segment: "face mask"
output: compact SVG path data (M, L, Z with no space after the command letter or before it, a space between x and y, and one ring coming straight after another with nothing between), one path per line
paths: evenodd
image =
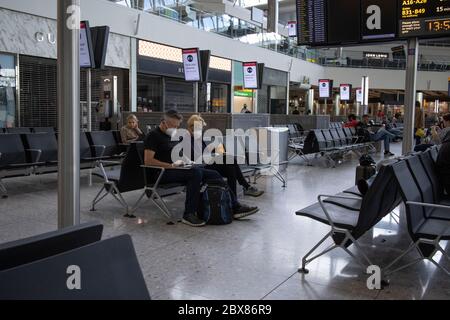
M165 132L165 134L171 137L174 137L176 135L177 131L177 129L175 128L168 128Z

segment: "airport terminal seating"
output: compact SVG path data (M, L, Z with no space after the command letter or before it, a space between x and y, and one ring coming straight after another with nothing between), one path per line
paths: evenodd
M373 144L370 142L359 142L362 140L358 137L354 128L336 128L334 129L312 129L301 144L293 145L290 143L289 148L294 153L307 161L307 164L312 164L306 156L311 154L324 157L327 162L327 166L335 167L338 160L347 152L354 152L360 155L374 150Z
M394 273L417 263L423 260L428 260L450 277L450 270L446 268L433 258L439 253L442 254L443 260L450 261L450 256L441 245L441 241L450 240L450 198L443 194L441 185L434 169L434 162L431 156L431 150L420 154L411 156L406 160L393 165L393 171L398 183L405 206L407 229L412 242L410 246L398 257L384 269L384 273L385 277L389 277ZM392 270L392 268L413 250L417 250L419 254L418 258Z
M329 129L336 129L343 128L343 123L341 122L330 122Z
M386 277L391 275L424 259L428 260L449 275L449 271L433 259L439 252L450 262L450 258L440 243L441 240L450 240L450 198L442 193L442 187L436 174L432 155L440 147L434 147L426 152L413 154L393 161L381 167L364 195L356 188L351 188L334 196L322 195L318 197L319 202L296 212L298 216L305 216L326 224L331 227L330 232L315 245L302 259L302 265L298 272L307 273L306 265L322 255L336 248L340 247L365 267L347 247L352 244L360 250L365 261L369 265L373 264L362 251L357 239L373 227L403 201L405 205L407 230L412 241L411 245L397 258L383 269ZM420 257L393 270L390 269L414 249L418 250ZM334 244L310 259L309 257L327 238L332 238Z
M342 192L335 195L319 195L317 203L302 209L296 212L297 215L307 217L331 226L331 230L302 258L302 265L298 272L308 273L306 267L311 261L336 248L341 248L345 251L360 264L365 265L347 248L352 244L360 251L365 261L368 265L372 265L372 263L360 246L358 239L398 206L402 200L392 171L390 165L381 167L373 182L363 197ZM310 259L308 259L310 255L314 253L318 247L329 238L333 239L334 244Z
M150 296L143 277L130 236L124 235L101 240L103 225L92 222L0 245L0 300L39 300L54 299L61 300L84 299L126 299L149 300ZM79 283L81 287L75 287L78 282L74 278L76 271L80 272Z
M141 204L145 196L150 200L171 220L172 216L162 198L171 195L184 191L184 185L180 184L159 184L165 170L158 167L152 167L159 172L158 179L154 181L147 178L147 171L150 167L143 167L144 146L142 141L129 144L126 154L119 169L94 172L94 175L98 176L104 179L103 186L92 202L91 211L95 211L96 205L104 198L108 195L112 195L125 209L125 216L131 216ZM130 207L123 196L123 193L138 190L142 190L142 194L134 206Z
M33 133L28 128L14 128L25 133L6 133L0 134L0 193L3 197L7 197L7 190L2 179L48 173L57 172L58 160L58 150L57 135L49 130L51 132L43 132ZM117 142L112 131L106 132L82 132L80 135L80 163L81 169L91 169L95 166L100 164L99 160L103 160L102 166L107 166L120 165L120 162L124 155L123 151L123 146ZM21 129L28 129L25 131Z
M89 222L78 225L19 240L6 243L0 245L0 272L9 269L43 259L71 250L96 242L101 240L103 229L103 225L96 222Z

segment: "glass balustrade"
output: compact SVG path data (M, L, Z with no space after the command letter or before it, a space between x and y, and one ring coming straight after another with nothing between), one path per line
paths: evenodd
M309 49L303 46L298 46L295 38L288 37L275 33L266 31L260 26L226 14L217 14L200 10L193 6L198 1L190 0L109 0L117 4L140 10L176 21L204 31L216 33L236 40L241 42L271 50L299 59L325 66L353 68L406 69L406 59L364 59L362 51L345 51L338 57L329 55L329 50ZM419 71L438 71L442 72L450 70L450 57L428 57L419 61ZM233 4L246 7L267 3L267 0L230 0ZM280 22L280 26L287 26L287 23Z

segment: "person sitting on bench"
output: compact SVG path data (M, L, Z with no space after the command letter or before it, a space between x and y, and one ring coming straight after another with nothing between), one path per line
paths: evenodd
M208 169L214 170L220 173L222 177L226 178L229 186L232 191L237 195L237 181L244 189L244 194L250 196L257 197L261 196L264 192L249 184L243 175L241 170L235 159L233 164L225 164L225 160L223 164L214 163L206 166L207 170ZM194 141L194 137L198 134L194 132L194 126L197 122L198 129L199 128L198 132L200 139L202 131L206 124L203 118L199 115L192 115L187 122L187 128L191 136L191 160L195 160L194 157L194 148L195 144ZM218 149L214 150L218 153L223 153L224 149L222 144ZM200 150L199 154L202 154L206 147L205 143L202 139L202 150Z
M438 157L436 163L436 167L437 173L448 196L450 196L450 114L446 114L444 117L445 130L444 128L441 132L444 134L440 136L442 145L439 151Z
M348 122L344 124L344 127L347 128L356 128L358 124L359 123L355 114L352 114L348 115Z
M195 166L189 169L177 169L177 167L182 167L184 164L182 160L172 161L172 150L180 141L172 141L182 121L182 117L176 110L170 110L165 113L158 127L150 132L147 136L144 143L145 152L144 157L145 165L159 167L167 169L160 181L161 184L174 183L182 183L186 185L186 192L185 211L183 217L182 222L190 226L199 227L204 226L206 223L197 216L199 201L200 203L200 191L203 184L207 182L224 183L223 179L217 171L207 169ZM257 208L241 205L237 200L235 195L231 191L231 196L233 204L233 218L238 219L253 214L257 211Z
M375 142L383 140L385 149L384 154L386 156L394 156L394 154L390 152L390 143L395 137L395 135L388 132L384 127L379 129L375 134L367 129L372 126L369 121L369 115L363 115L362 121L358 123L358 135L365 137L365 141L373 141Z
M126 144L140 140L142 140L145 136L138 126L138 121L137 117L133 114L132 114L127 117L127 125L126 125L122 127L120 132L121 134L122 142Z

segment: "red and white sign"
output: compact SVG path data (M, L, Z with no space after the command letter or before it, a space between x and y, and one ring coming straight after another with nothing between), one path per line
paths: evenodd
M88 29L89 27L85 21L81 21L83 22L80 22L80 28L79 57L80 67L83 68L93 68L92 62L91 51L88 34L89 30Z
M341 84L340 87L340 94L341 100L346 101L352 100L351 99L352 86L349 84Z
M330 98L331 89L330 86L330 80L328 79L320 79L319 82L319 97L322 98Z
M249 89L258 89L258 83L257 66L258 66L257 62L247 62L243 64L244 84L244 88Z
M356 98L357 102L362 103L363 101L363 93L361 88L357 88L356 91Z
M185 80L188 81L201 81L200 71L199 54L199 49L197 48L191 48L189 49L184 49L182 50L184 70Z
M297 35L297 22L295 21L289 21L288 24L288 36L291 37L296 37Z

